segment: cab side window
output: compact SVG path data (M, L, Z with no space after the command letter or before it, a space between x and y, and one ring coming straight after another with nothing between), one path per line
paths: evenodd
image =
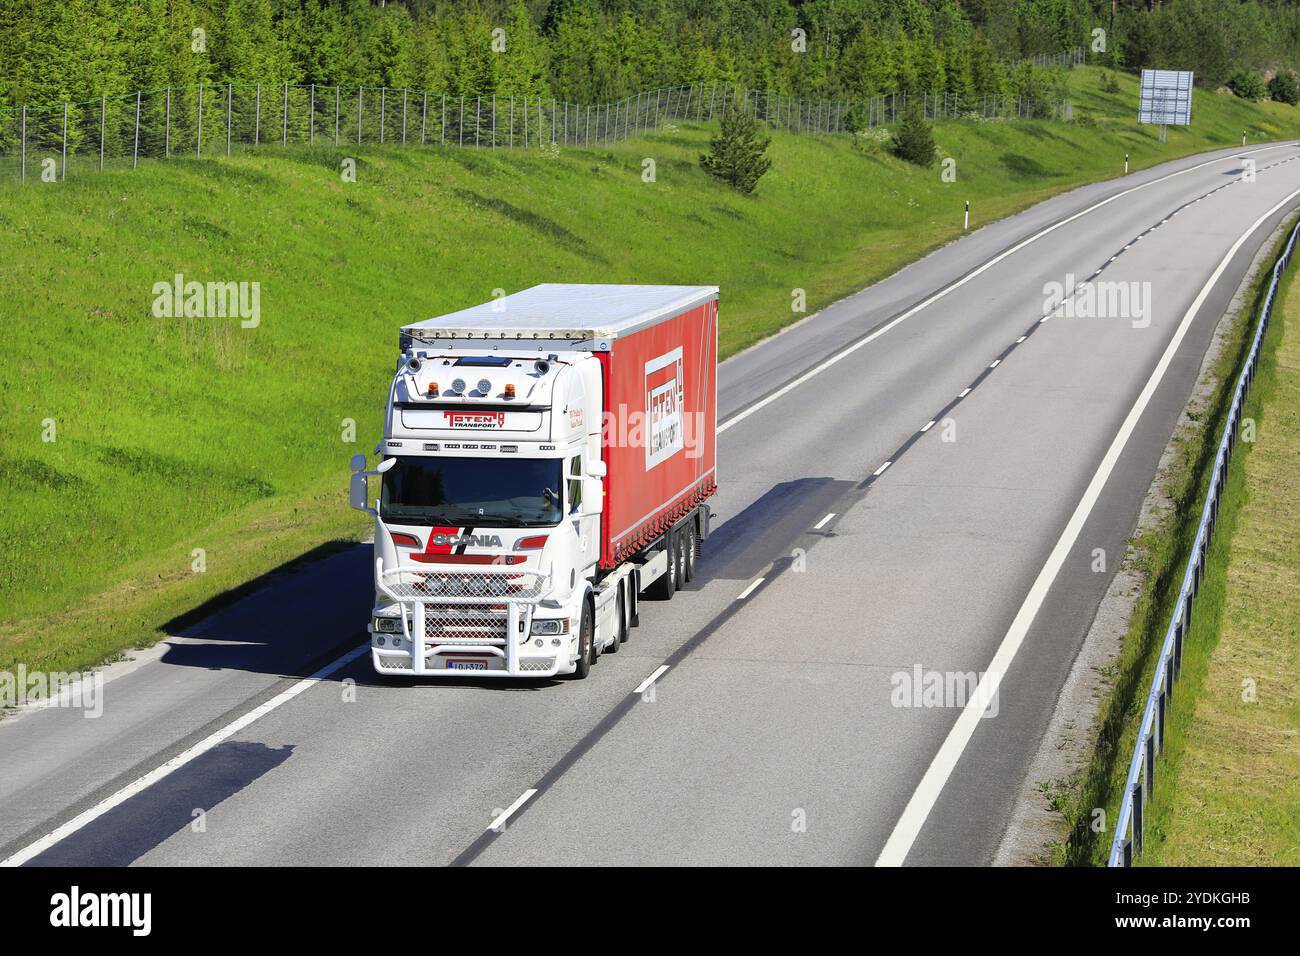
M581 456L574 456L569 463L569 473L568 486L569 508L570 514L579 511L582 499L582 479Z

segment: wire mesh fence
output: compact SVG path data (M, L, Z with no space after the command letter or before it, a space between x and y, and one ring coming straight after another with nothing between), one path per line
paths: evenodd
M84 101L0 109L0 179L59 180L86 172L138 164L141 160L230 155L233 151L268 146L428 145L483 148L596 147L647 135L681 122L709 122L718 118L728 103L738 103L768 127L800 134L845 134L897 121L913 101L927 119L976 118L1069 118L1069 102L1049 103L1027 97L892 93L864 98L800 98L722 85L685 85L642 92L611 103L578 104L541 96L449 95L408 89L227 83L153 89Z

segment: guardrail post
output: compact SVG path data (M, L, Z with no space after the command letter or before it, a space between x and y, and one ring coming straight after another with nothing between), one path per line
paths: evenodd
M1144 763L1144 773L1147 795L1150 796L1154 793L1154 766L1155 748L1154 733L1149 733L1146 738L1144 745L1145 754Z
M1131 841L1135 852L1141 854L1144 840L1143 825L1143 786L1141 780L1135 783L1131 793L1132 816L1131 829Z

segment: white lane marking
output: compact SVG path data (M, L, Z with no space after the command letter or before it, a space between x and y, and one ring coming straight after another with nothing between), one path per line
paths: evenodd
M1156 391L1201 306L1241 246L1273 214L1300 195L1298 188L1257 219L1232 245L1194 299L1144 387L1113 440L987 668L988 691L981 686L964 707L915 790L876 861L876 866L901 866L975 730L990 701L996 699L1001 679L1010 667L1034 619L1089 516L1139 420Z
M940 289L864 338L845 347L769 395L751 405L717 426L716 431L720 434L788 394L795 389L885 334L900 324L969 282L1015 253L1060 228L1102 207L1135 192L1213 164L1233 161L1223 158L1206 161L1129 188L1052 224L1016 244L950 284ZM1294 143L1252 149L1251 153L1287 148L1294 148Z
M1027 340L1027 335L1022 335L1016 340L1016 344L1020 344Z
M886 461L873 473L873 477L877 477L881 475L892 463L892 461Z
M972 387L967 387L956 397L960 398L964 398L972 391Z
M737 601L746 599L763 581L764 577L760 577L755 580L740 594L736 598Z
M936 420L931 420L919 430L923 433L926 432L936 424Z
M826 524L835 517L835 513L829 513L816 523L813 530L819 530Z
M61 825L50 833L0 862L3 867L20 866L195 759L211 750L231 737L368 652L370 648L368 643L354 649L218 730L202 740Z
M995 368L1001 363L1001 359L997 359L988 366L989 370Z
M654 672L645 679L634 689L633 694L640 695L647 689L661 676L669 669L669 665L665 664L659 666Z
M500 833L510 817L526 802L539 791L535 788L531 788L526 791L488 825L487 830Z

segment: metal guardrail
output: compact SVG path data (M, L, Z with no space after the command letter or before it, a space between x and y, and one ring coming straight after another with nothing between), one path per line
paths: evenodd
M863 98L813 99L761 92L729 85L682 85L639 93L611 103L583 105L540 96L457 96L407 89L227 83L153 89L77 102L0 108L0 178L62 180L68 172L104 170L106 163L136 166L141 159L230 155L234 147L325 145L428 145L488 148L591 147L627 140L681 121L709 121L719 116L728 101L738 101L767 127L802 134L831 134L855 131L896 121L912 101L919 100L926 118L1070 118L1068 102L1052 103L1027 97L892 93Z
M1293 228L1284 250L1275 263L1250 353L1239 375L1216 456L1213 473L1175 609L1165 635L1132 756L1107 866L1131 866L1135 855L1141 853L1144 841L1144 812L1155 788L1155 757L1165 751L1167 714L1175 681L1180 676L1184 642L1191 625L1195 600L1204 577L1206 562L1233 451L1236 445L1246 394L1257 373L1263 343L1282 275L1290 263L1300 230L1300 222Z

